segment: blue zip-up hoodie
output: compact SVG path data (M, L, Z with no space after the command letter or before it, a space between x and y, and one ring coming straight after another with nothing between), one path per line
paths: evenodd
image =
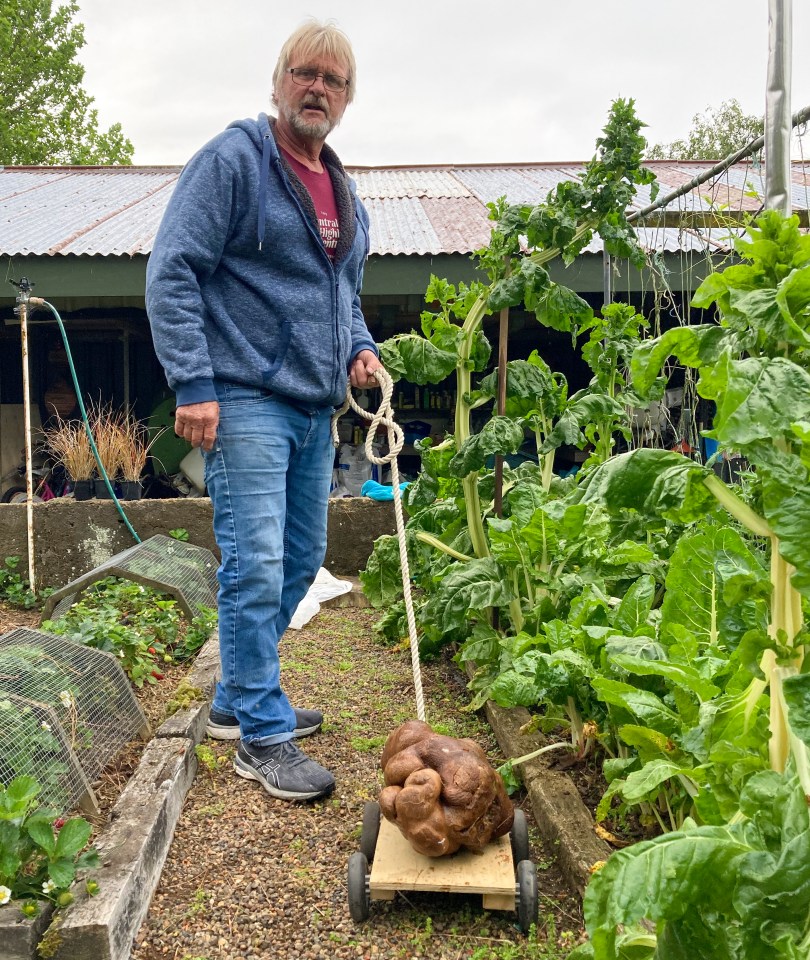
M267 115L261 114L257 120L238 120L201 149L184 168L164 214L147 267L146 302L156 350L179 405L216 399L214 378L260 387L314 407L339 406L345 398L349 363L363 348L378 352L362 316L359 296L368 248L368 216L336 154L325 144L320 157L333 181L341 232L333 264L325 250L309 193L279 153Z

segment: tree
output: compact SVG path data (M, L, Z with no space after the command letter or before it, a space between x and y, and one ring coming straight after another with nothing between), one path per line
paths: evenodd
M130 164L134 149L132 143L124 136L119 122L104 132L99 131L97 111L92 105L94 101L83 88L84 68L75 58L85 43L83 25L72 21L78 9L77 0L70 0L54 9L51 0L0 0L0 164Z
M676 140L669 144L656 144L646 152L646 159L676 159L721 160L745 146L764 133L764 120L753 115L745 115L737 99L726 100L716 109L707 108L704 114L696 114L693 118L693 127L687 140Z

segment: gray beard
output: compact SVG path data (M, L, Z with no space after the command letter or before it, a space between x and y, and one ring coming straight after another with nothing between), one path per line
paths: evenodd
M323 120L310 122L303 119L300 114L289 109L285 111L285 116L292 129L300 136L313 139L324 140L336 125L331 119L325 116Z

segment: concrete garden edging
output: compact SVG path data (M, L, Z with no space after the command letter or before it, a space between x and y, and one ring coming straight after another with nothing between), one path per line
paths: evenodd
M54 909L52 903L44 902L39 914L36 918L27 918L21 913L17 902L12 902L0 907L0 960L36 960L36 952L37 946L51 919Z
M520 765L520 773L528 794L536 822L543 836L554 845L554 853L566 881L572 890L582 897L595 864L608 858L612 851L608 844L596 835L593 817L583 802L571 778L562 772L553 770L540 757ZM528 754L549 742L537 735L525 735L521 729L532 719L527 709L520 707L505 709L488 700L485 709L488 721L505 757L513 759Z

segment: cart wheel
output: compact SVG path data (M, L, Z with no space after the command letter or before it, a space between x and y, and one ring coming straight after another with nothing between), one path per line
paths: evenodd
M381 813L379 803L371 801L364 805L360 843L360 850L369 862L373 861L380 827L380 821Z
M530 853L527 821L524 813L521 809L516 809L514 815L514 821L510 834L510 838L514 864L518 865L521 861L530 859Z
M355 852L350 858L348 864L348 874L347 878L349 911L352 919L356 922L362 922L368 918L370 910L370 899L368 887L368 860L363 852Z
M530 860L523 860L518 863L517 870L516 899L516 906L520 928L523 933L528 933L532 925L537 923L538 913L538 892L536 868L534 863Z

